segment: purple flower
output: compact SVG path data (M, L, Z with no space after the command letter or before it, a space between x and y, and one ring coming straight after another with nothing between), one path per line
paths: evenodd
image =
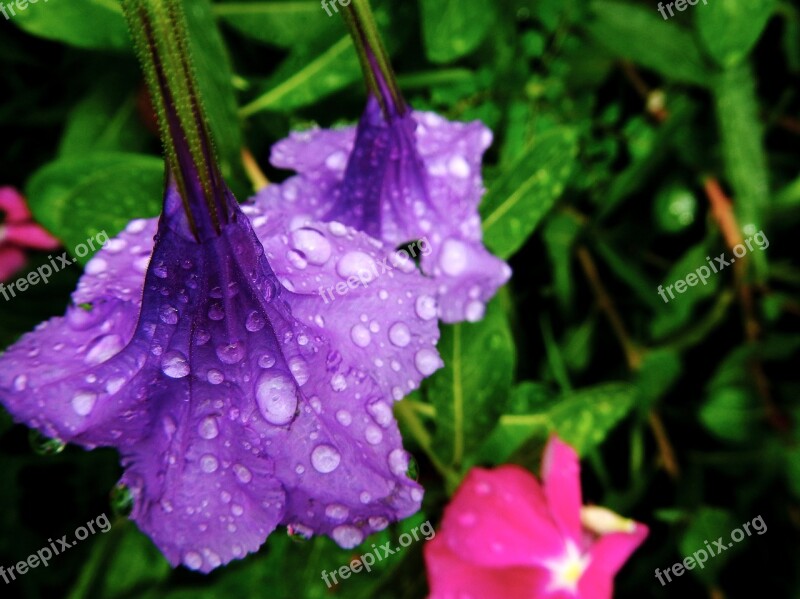
M341 222L381 240L390 248L423 239L432 249L421 257L421 269L436 282L440 317L448 322L481 320L486 304L511 275L510 267L487 251L482 242L481 223L477 208L484 191L481 175L482 156L492 141L491 132L479 122L467 123L450 122L433 113L404 111L391 101L384 101L388 108L382 112L379 102L373 95L358 126L332 130L316 129L293 134L273 147L271 161L276 167L296 170L298 174L280 185L268 186L256 196L256 203L266 211L289 210L302 219Z
M189 218L175 184L170 184L161 220L135 220L90 261L65 316L43 323L0 356L0 401L16 419L53 437L89 448L109 446L119 449L125 471L122 480L135 500L132 517L172 562L205 572L257 550L278 524L289 525L297 534L328 534L343 547L354 547L371 533L419 510L422 488L406 476L408 462L390 406L442 364L434 346L438 338L432 285L413 268L395 269L369 285L348 286L346 296L326 302L316 290L384 258L381 247L364 234L340 225L294 224L276 212L266 216L255 206L240 207L223 184L213 192L216 210L208 210L198 198L203 190L189 190Z

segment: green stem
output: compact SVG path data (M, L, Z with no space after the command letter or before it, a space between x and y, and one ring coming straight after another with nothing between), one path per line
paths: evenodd
M430 434L418 416L414 408L408 400L404 400L395 405L395 414L399 422L401 422L427 456L433 465L448 484L448 487L456 488L461 477L454 471L447 467L439 458L433 448L433 441Z
M157 116L168 168L177 185L192 230L198 238L198 208L205 208L215 231L220 232L220 221L227 216L223 206L224 186L215 158L213 146L199 92L188 46L188 29L181 0L122 0L122 6L146 80Z
M360 60L369 91L374 94L380 103L384 116L388 119L394 116L406 114L407 107L401 93L387 52L384 45L368 0L352 0L351 4L343 10L343 17L349 29Z

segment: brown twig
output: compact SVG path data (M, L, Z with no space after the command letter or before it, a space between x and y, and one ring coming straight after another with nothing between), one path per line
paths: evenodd
M623 349L629 369L634 372L640 370L643 359L644 352L631 338L624 323L615 306L611 297L606 290L600 278L592 256L584 246L578 246L577 255L600 309L605 315L609 322L616 337ZM657 444L662 464L671 478L676 479L680 476L680 470L675 453L660 415L652 408L648 415L648 422Z
M637 92L645 102L647 111L654 119L660 123L665 121L669 118L669 114L664 105L664 93L658 89L652 89L643 79L632 62L624 60L620 63L624 74Z
M735 216L732 202L727 196L715 177L705 177L704 186L709 202L712 217L716 222L722 234L728 249L732 251L735 246L743 243L744 238ZM733 264L734 272L734 283L741 303L743 324L747 344L756 345L761 338L761 328L757 315L752 287L748 280L748 262L746 254ZM764 405L768 420L775 429L782 431L788 430L790 424L787 418L780 410L772 398L769 381L760 360L754 356L750 359L749 365L759 397Z

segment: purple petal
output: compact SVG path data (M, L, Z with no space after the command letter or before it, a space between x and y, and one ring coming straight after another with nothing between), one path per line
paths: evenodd
M441 364L433 347L438 335L434 319L408 319L410 343L373 354L343 338L357 310L344 298L326 310L322 297L301 292L336 276L339 258L322 260L323 244L296 231L266 230L282 238L266 240L284 280L296 293L284 290L250 224L230 196L231 221L214 237L207 228L200 244L193 239L171 189L153 246L153 221L136 221L91 261L73 299L92 308L75 307L24 338L0 358L0 398L15 417L53 436L87 446L106 445L120 448L126 472L123 478L136 499L132 517L172 562L206 572L257 549L277 524L288 524L301 531L329 534L343 546L351 546L365 535L419 509L422 489L406 476L407 459L389 405L393 385L418 385L419 370L410 371L409 354L425 346L431 367ZM383 276L395 305L380 318L407 318L411 309L401 284L426 285L417 271ZM305 260L320 262L307 272L289 271L288 251L302 245ZM400 369L377 375L367 358L379 354L398 361ZM376 252L370 240L362 236L330 243L337 252L350 247ZM360 290L358 301L379 315L380 292L378 287ZM144 282L141 272L152 249Z
M395 117L387 124L375 99L370 101L357 129L353 128L296 134L276 145L271 159L276 166L295 169L299 174L280 185L269 186L256 197L256 204L266 211L287 210L299 221L338 221L382 240L391 248L416 240L424 240L431 248L421 259L423 271L437 281L440 317L447 322L482 319L486 304L511 275L511 269L483 247L478 205L484 192L481 175L482 156L492 141L491 132L481 124L450 122L433 113L417 112Z

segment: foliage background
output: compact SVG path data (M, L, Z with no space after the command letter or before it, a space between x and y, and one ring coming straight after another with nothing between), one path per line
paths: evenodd
M800 437L795 423L800 415L799 351L800 271L792 234L800 219L800 96L800 9L795 2L772 0L707 0L665 22L652 3L596 0L422 0L376 4L403 90L415 108L435 110L454 120L482 119L496 134L484 168L488 193L482 206L488 246L510 260L516 274L481 323L445 327L441 348L447 366L397 409L407 446L417 457L420 480L427 489L423 513L377 536L391 540L428 518L437 521L448 496L470 465L518 462L535 471L547 432L555 430L582 452L585 499L650 524L651 536L619 575L617 597L750 597L800 597ZM35 4L0 25L0 182L24 188L37 218L72 248L100 230L117 231L131 218L158 214L163 167L120 9L115 0L52 0ZM139 598L226 597L423 597L426 590L420 543L329 591L319 577L364 551L341 551L327 538L300 543L277 530L260 553L205 577L169 567L147 538L125 519L124 495L110 493L120 474L115 452L68 449L55 455L4 414L0 415L0 565L11 565L102 512L117 513L111 533L94 536L1 590L3 597ZM358 63L340 18L329 18L316 0L271 2L187 0L198 70L226 174L242 200L252 193L239 154L246 146L273 181L286 177L267 166L268 148L291 129L353 122L365 102ZM75 267L13 302L0 302L0 348L42 320L63 312L80 270ZM666 305L655 292L728 249L719 224L734 221L749 234L762 229L771 244ZM653 574L760 514L769 528L662 588ZM734 203L731 211L709 185L715 181ZM723 208L713 216L710 199Z

